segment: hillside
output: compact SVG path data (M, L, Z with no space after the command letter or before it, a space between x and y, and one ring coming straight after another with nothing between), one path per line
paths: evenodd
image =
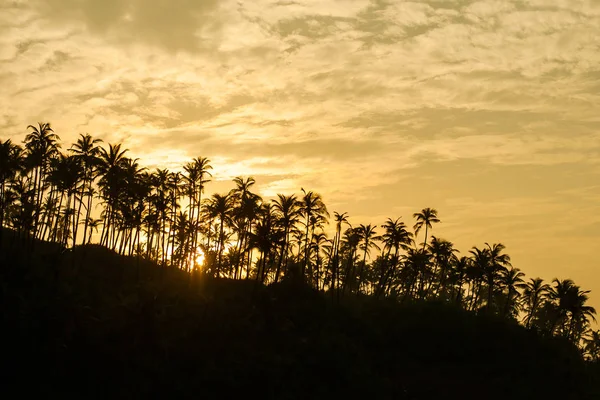
M479 316L461 309L431 302L405 304L348 295L338 304L328 295L289 281L266 287L249 280L212 279L117 254L99 246L91 245L66 251L55 245L38 241L32 249L6 240L0 259L3 385L8 394L12 386L18 393L35 395L62 394L86 398L209 397L228 398L238 393L279 399L359 397L413 399L470 398L501 399L598 399L598 367L584 362L576 348L566 341L539 337L536 333L505 320Z

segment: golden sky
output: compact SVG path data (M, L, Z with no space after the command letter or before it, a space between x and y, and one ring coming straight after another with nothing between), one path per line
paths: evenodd
M110 142L121 141L145 165L175 168L195 156L211 158L217 181L207 191L225 191L231 186L228 180L237 175L254 175L260 194L293 193L303 187L321 193L331 211L349 211L352 223L383 223L386 218L402 216L412 226L411 214L425 207L437 208L442 221L432 233L453 241L463 253L486 242L504 242L515 266L532 276L571 278L585 289L592 289L592 305L600 309L600 0L396 1L361 0L0 0L0 138L23 139L28 124L49 121L66 143L85 131Z

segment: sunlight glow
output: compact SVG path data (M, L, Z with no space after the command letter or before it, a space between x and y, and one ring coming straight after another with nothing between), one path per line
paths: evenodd
M196 266L197 268L201 268L204 264L205 259L205 255L201 248L198 247L196 250L197 255L195 261Z

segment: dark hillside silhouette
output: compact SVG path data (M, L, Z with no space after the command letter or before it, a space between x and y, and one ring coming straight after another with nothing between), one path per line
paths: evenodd
M126 397L191 396L227 397L242 393L270 398L319 398L349 396L410 399L462 398L516 399L543 398L593 399L599 393L593 364L585 363L576 347L563 338L546 338L497 316L475 315L451 304L435 301L399 304L396 300L348 296L338 304L305 283L286 280L267 287L252 280L223 279L162 267L155 262L122 256L95 244L66 251L45 243L36 243L37 252L31 256L19 244L3 256L2 280L3 352L3 384L25 394L64 394L89 398ZM35 380L35 385L21 385L23 377Z
M229 397L235 390L276 398L360 396L415 399L444 398L460 394L460 398L597 398L600 335L590 327L596 311L587 304L589 293L568 279L530 279L512 263L503 243L485 243L461 253L452 242L434 235L436 224L443 223L437 209L427 208L413 215L414 222L391 217L382 224L354 224L347 213L328 210L322 195L302 189L299 193L264 199L254 192L255 179L237 176L229 193L205 193L212 178L210 160L201 156L182 166L181 172L145 169L119 144L107 144L84 134L71 147L63 147L49 123L31 126L22 147L9 140L0 142L0 266L5 382L15 384L24 376L40 383L20 390L68 392L81 396L196 396Z

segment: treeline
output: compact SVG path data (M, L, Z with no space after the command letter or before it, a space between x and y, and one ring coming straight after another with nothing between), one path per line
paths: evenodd
M0 142L0 226L12 229L22 238L32 241L45 240L67 247L91 243L95 237L98 243L119 253L152 260L164 267L236 279L250 279L267 284L285 279L303 282L339 301L344 296L388 297L398 301L433 300L453 304L466 310L493 315L518 322L542 335L564 337L579 347L587 359L600 360L600 333L590 329L596 310L587 304L589 293L568 279L546 283L540 278L526 279L524 273L512 266L504 245L497 243L474 247L462 256L451 242L430 234L439 219L436 209L426 208L413 215L415 222L412 229L399 218L389 219L382 225L352 225L346 212L329 212L321 196L311 191L288 195L278 194L274 200L265 200L253 192L254 178L236 177L235 187L228 193L203 196L212 176L209 158L198 157L183 166L182 173L160 169L149 171L130 158L120 144L103 144L89 135L82 135L67 149L61 149L60 139L48 123L41 123L30 127L22 146L8 140ZM327 236L325 226L334 224L333 238ZM7 245L0 228L0 245Z

